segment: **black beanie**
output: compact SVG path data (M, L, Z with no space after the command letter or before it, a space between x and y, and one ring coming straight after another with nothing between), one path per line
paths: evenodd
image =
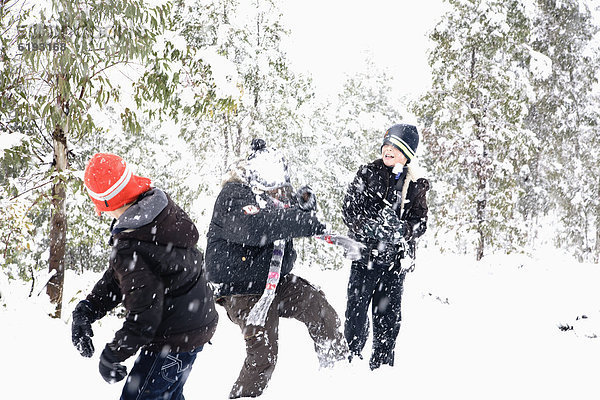
M397 148L407 159L407 163L411 161L415 156L419 141L417 129L415 126L406 124L396 124L389 128L384 135L382 147L387 144L390 144Z

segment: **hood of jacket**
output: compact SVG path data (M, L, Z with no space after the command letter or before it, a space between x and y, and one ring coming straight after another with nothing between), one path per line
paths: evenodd
M147 242L151 242L162 245L187 248L195 246L199 238L199 234L195 225L184 211L171 200L168 194L157 188L153 188L139 196L136 202L131 206L117 219L113 221L111 228L112 238L120 240L127 239L135 239Z
M235 161L229 166L227 171L223 177L221 184L223 188L227 183L240 183L248 185L246 177L247 163L246 159L240 158Z

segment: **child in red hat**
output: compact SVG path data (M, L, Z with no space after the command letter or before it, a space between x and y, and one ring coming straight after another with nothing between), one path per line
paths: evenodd
M121 400L167 398L175 400L183 400L183 388L197 354L210 339L216 328L218 317L214 304L212 291L208 285L203 270L203 254L195 247L200 234L189 217L163 190L152 187L150 179L134 175L130 168L122 158L113 154L99 153L91 158L85 170L84 183L99 215L103 212L113 217L110 242L113 247L107 270L88 296L77 305L73 313L72 341L83 357L90 357L94 354L92 324L121 303L127 311L124 324L115 334L113 341L107 344L100 355L99 371L108 383L118 382L127 376L127 369L121 363L141 350L125 384Z
M109 214L114 211L135 201L137 197L151 188L151 183L150 179L134 175L129 167L122 158L113 154L102 153L98 153L91 158L86 168L84 178L84 182L90 197L95 205L98 216L102 212Z

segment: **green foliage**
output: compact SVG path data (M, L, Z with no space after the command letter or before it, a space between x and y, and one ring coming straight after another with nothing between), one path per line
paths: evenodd
M111 80L107 73L110 69L146 59L157 32L147 27L149 11L138 1L114 1L108 2L78 1L74 2L54 1L51 9L35 5L27 10L28 20L20 20L17 37L12 48L13 58L23 75L19 103L14 115L15 120L20 121L18 132L27 135L26 145L21 153L28 162L19 172L17 189L22 193L29 191L28 186L41 187L48 181L53 188L65 185L73 193L79 184L70 170L57 160L68 158L60 144L63 140L67 146L99 131L90 112L93 106L101 107L112 101L119 101L120 89ZM72 229L64 234L67 256L67 269L74 262L90 261L91 249L77 230L81 225L81 213L67 214ZM25 254L20 257L19 269L31 269L33 261L37 269L45 267L39 257L29 257ZM48 244L48 235L53 236L46 229L46 236L35 240L35 248L27 248L33 254L41 255ZM33 204L39 203L47 194L40 190L31 190L26 198ZM39 217L50 218L48 203L45 212L36 212L37 227L47 226L47 221ZM63 213L60 200L53 213ZM2 115L10 115L10 111L2 109ZM75 249L81 249L76 256L71 255ZM166 5L161 12L168 11ZM61 140L55 133L61 133Z
M67 197L66 268L104 268L106 259L106 246L97 238L106 238L106 220L99 223L82 188L80 177L74 175L74 170L82 170L86 161L97 149L95 139L106 135L107 129L122 126L125 131L133 135L142 133L140 111L153 116L151 111L159 101L166 111L179 106L174 95L181 86L178 76L172 74L166 79L154 69L143 67L160 65L164 70L172 69L172 63L186 63L185 55L156 53L155 48L167 28L175 26L173 6L169 3L150 8L142 0L121 0L103 1L83 0L73 1L55 0L49 6L18 0L0 4L1 27L5 34L2 38L0 82L0 134L9 133L21 138L20 144L5 151L0 161L4 167L0 180L3 201L16 200L6 204L15 213L6 213L3 219L4 260L15 265L19 272L44 267L42 256L47 257L48 235L48 222L51 213L47 190L52 186L67 185ZM56 169L57 158L66 157L76 168ZM67 154L60 154L56 133L64 135ZM121 102L136 104L129 99L134 93L138 95L137 107L120 107ZM120 115L116 123L107 124L106 114ZM17 236L23 239L17 242L9 239ZM23 215L23 208L30 210Z
M211 151L216 150L224 161L219 167L221 173L231 161L245 152L252 137L257 136L275 140L283 147L290 143L294 143L301 133L299 127L295 122L300 106L313 95L305 79L292 73L287 66L286 57L280 48L281 38L287 33L280 23L280 14L274 1L255 2L242 8L236 1L218 0L210 2L198 2L188 11L183 32L190 46L200 49L199 54L219 76L215 78L221 91L235 96L235 107L222 108L213 106L201 121L190 121L185 132L187 140L194 145L202 146L208 141L215 144ZM198 139L198 131L202 132L200 143L194 144Z
M427 147L424 162L436 181L443 181L445 185L435 185L437 206L432 214L436 226L440 227L441 241L445 240L445 232L456 231L460 241L466 240L469 248L475 247L480 259L486 246L514 250L521 245L524 231L512 221L519 218L514 209L514 203L521 191L519 184L520 163L530 155L533 142L530 132L523 128L523 120L527 112L528 86L523 58L527 51L527 39L529 25L520 2L485 0L460 1L450 0L451 9L430 35L435 46L429 58L433 73L433 87L412 108L425 125L423 140Z
M115 67L123 68L134 63L143 63L149 59L155 38L163 29L153 21L163 20L170 10L169 4L149 9L140 0L86 1L63 1L55 0L51 12L41 9L37 15L36 23L21 26L22 35L19 39L19 49L24 49L18 56L29 71L31 85L38 85L43 89L28 98L29 120L39 120L46 132L53 132L56 126L63 127L71 139L76 140L98 131L89 112L93 104L102 107L112 101L120 101L120 88L109 78L108 71ZM58 49L53 48L58 43Z
M441 244L451 235L455 235L457 246L468 251L478 246L478 258L486 246L505 251L522 249L525 244L534 244L541 233L539 227L558 216L563 225L552 224L558 230L557 244L574 249L582 258L598 259L600 231L597 218L599 189L597 174L589 174L598 166L598 116L592 91L597 79L599 56L594 36L597 32L585 3L574 1L503 2L492 0L449 0L450 10L430 36L435 45L430 57L433 74L433 87L412 108L424 123L425 165L441 182L435 184L431 195L432 223L440 228L436 233Z
M270 144L284 149L294 147L301 139L301 106L313 96L309 80L295 74L288 68L286 56L280 48L281 40L287 33L280 22L280 14L274 1L258 2L241 5L237 1L225 0L198 2L182 11L183 34L189 48L202 63L187 69L188 94L182 93L181 100L187 99L186 109L191 110L181 118L182 137L189 145L194 155L195 170L211 191L210 195L216 195L220 184L220 178L234 160L247 153L252 137L262 137ZM209 86L199 86L194 83L208 70L213 80ZM293 153L288 155L294 165L296 160ZM199 93L208 93L208 102ZM216 97L224 101L211 101Z
M531 79L535 97L532 101L527 119L527 125L536 135L539 144L536 156L528 162L529 174L525 197L521 205L532 217L543 217L550 209L553 216L557 214L562 222L556 244L572 249L581 260L597 261L600 253L598 214L599 206L598 195L600 188L595 171L600 160L598 149L598 132L599 114L597 108L598 96L592 91L598 79L598 67L600 60L596 36L599 28L593 24L592 15L586 5L578 1L569 0L560 2L538 1L537 5L539 12L535 17L531 41L532 49L547 58L546 73L533 74Z

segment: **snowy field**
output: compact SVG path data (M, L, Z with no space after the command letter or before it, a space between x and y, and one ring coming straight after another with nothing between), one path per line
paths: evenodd
M396 350L396 365L370 372L367 359L327 370L320 370L304 325L292 320L283 320L280 327L280 348L279 361L271 382L261 399L512 399L600 399L600 337L600 296L600 266L579 263L550 249L537 257L513 256L491 256L476 264L471 257L441 254L422 248L415 271L406 279L403 306L403 322ZM94 324L96 353L92 359L81 358L70 342L70 311L98 279L99 274L76 276L69 274L66 279L65 310L63 320L48 319L45 295L28 297L30 288L1 282L0 289L8 306L0 310L2 354L0 399L50 399L54 400L119 399L122 383L111 385L104 382L97 370L99 352L122 323L116 318L108 317ZM220 323L211 345L200 352L184 392L187 399L225 400L244 358L243 340L238 330L219 307ZM349 265L337 272L297 267L295 273L322 287L343 320ZM559 330L561 324L568 330Z

